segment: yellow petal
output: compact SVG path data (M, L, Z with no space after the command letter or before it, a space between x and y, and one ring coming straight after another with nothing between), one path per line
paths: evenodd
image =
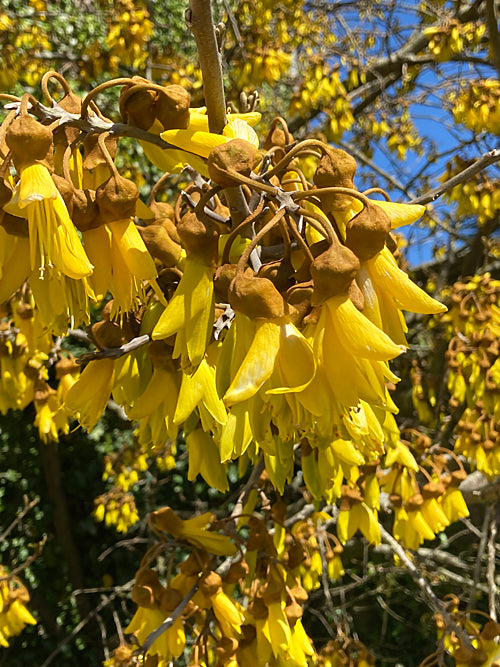
M372 259L368 261L370 273L375 281L380 284L381 289L385 290L391 294L396 301L403 309L418 313L425 313L429 314L443 312L447 310L446 306L440 303L428 295L414 283L411 280L406 273L399 269L395 260L387 247L383 247L385 248Z
M113 236L113 241L117 246L127 266L132 274L137 278L141 280L148 280L156 278L157 272L155 264L153 259L149 253L132 219L117 220L107 224Z
M281 331L280 346L277 359L281 378L284 383L283 387L270 389L265 393L272 394L281 394L295 392L300 392L306 388L314 378L316 367L313 350L308 342L296 327L291 322L287 322L281 325Z
M188 129L174 129L165 131L160 135L164 141L188 152L200 157L207 158L213 148L222 144L227 143L230 139L221 135L209 132L205 132Z
M255 335L251 345L237 373L224 397L225 405L232 405L252 397L272 375L279 350L280 342L280 327L277 323L270 321L257 322Z
M348 297L336 296L327 300L326 305L329 309L333 323L344 347L353 354L366 359L386 361L400 355L406 348L392 342L390 338L359 311Z
M418 220L425 212L425 206L418 204L408 204L385 201L386 200L372 200L376 205L383 209L390 219L391 221L391 228L394 228L412 223Z

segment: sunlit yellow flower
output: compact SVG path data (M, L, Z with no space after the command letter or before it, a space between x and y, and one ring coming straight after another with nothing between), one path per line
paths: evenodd
M64 407L70 414L78 418L81 424L88 430L92 430L104 412L111 394L114 380L114 361L110 359L91 360L87 365L77 381L71 388L66 396Z

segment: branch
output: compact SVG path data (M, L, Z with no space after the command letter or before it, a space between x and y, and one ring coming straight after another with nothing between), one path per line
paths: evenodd
M462 633L441 601L436 595L432 589L428 581L424 578L419 570L411 560L403 548L387 530L379 523L381 535L383 540L399 558L420 588L434 611L440 614L447 628L454 631L456 635L462 637L464 633ZM468 636L462 638L469 643Z
M500 77L500 36L498 26L498 20L495 0L486 0L486 21L488 29L489 38L489 42L491 49L493 62Z
M146 334L137 337L118 347L108 348L85 353L78 358L80 364L93 360L107 358L116 359L130 352L150 343L152 339L150 334Z
M484 154L465 169L434 189L427 193L410 201L411 204L426 204L434 201L447 191L460 184L465 182L485 168L499 161L500 159L500 147Z
M194 36L197 46L202 74L203 84L209 122L209 131L215 133L221 133L226 123L226 105L223 84L221 59L217 44L217 39L212 17L211 0L190 0L189 8L186 12L186 22Z
M12 522L5 530L0 536L0 543L5 540L8 535L14 528L24 517L31 509L37 505L41 498L38 497L28 503L25 495L25 506L23 509Z
M147 636L141 647L141 652L146 653L155 641L167 630L168 630L182 613L190 601L197 591L199 586L199 578L185 597L181 601L170 615L153 631Z
M491 516L489 528L488 553L487 578L489 593L489 613L492 620L497 621L496 600L498 591L496 583L495 570L495 559L496 557L495 548L497 533L497 516L496 507L494 504L491 508Z

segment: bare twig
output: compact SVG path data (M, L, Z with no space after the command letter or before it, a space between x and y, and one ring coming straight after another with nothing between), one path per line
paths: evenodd
M118 347L106 348L97 351L93 351L85 353L78 358L79 363L84 363L92 360L108 358L116 359L151 342L152 339L150 334L144 334L146 335L139 336Z
M29 502L28 503L26 495L24 499L25 505L23 509L12 522L5 530L0 536L0 544L6 538L15 527L24 517L27 513L37 505L40 500L38 497Z
M170 615L153 631L148 635L141 647L141 652L146 653L155 641L167 630L168 630L182 613L198 589L199 585L199 578L185 597L181 601Z
M475 602L476 591L481 577L482 561L484 555L487 547L489 529L491 513L491 508L486 506L482 529L481 527L480 539L477 551L475 564L473 572L473 580L469 591L467 609L471 609Z
M31 565L41 554L47 540L46 534L38 543L34 552L29 556L26 559L22 564L12 570L7 574L0 577L0 582L3 581L8 580L21 572Z
M500 147L484 154L468 167L429 192L410 201L411 204L426 204L434 201L446 192L456 186L465 182L484 169L500 160Z
M248 480L245 484L240 494L231 514L232 519L239 517L251 491L256 484L264 468L264 456L262 452Z
M495 546L497 534L497 517L496 506L491 506L491 515L489 527L488 552L487 577L489 592L489 613L492 620L497 621L497 610L496 606L497 592L497 588L495 574L495 561L496 553Z

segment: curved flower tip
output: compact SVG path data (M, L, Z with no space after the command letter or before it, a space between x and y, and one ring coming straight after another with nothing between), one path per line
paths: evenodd
M372 200L376 205L383 209L390 219L392 229L409 224L413 223L419 219L425 213L426 207L419 204L409 204L399 203L382 200Z

